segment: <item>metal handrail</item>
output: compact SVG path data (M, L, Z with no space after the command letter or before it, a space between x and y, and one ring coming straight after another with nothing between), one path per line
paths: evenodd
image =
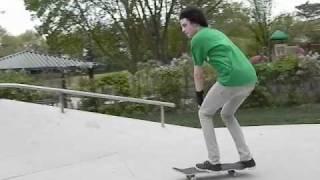
M99 98L115 100L126 102L130 102L146 104L155 105L160 106L161 114L161 126L164 127L165 125L164 106L169 107L175 107L175 103L156 101L152 100L148 100L136 98L119 96L109 95L97 93L88 92L75 90L56 88L49 87L30 85L26 84L8 83L0 83L0 88L17 88L24 89L37 90L49 92L59 93L60 95L59 97L61 112L64 113L64 107L63 98L64 94L67 94L75 96L81 96Z

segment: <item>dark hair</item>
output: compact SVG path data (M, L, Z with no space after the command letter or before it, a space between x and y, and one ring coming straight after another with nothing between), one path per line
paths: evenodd
M206 19L203 13L199 8L193 7L187 7L181 11L179 19L181 19L180 20L185 18L189 20L190 22L198 24L203 27L208 27L208 24Z

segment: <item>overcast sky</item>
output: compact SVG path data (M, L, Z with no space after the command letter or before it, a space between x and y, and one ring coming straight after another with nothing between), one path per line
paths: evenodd
M5 11L4 15L0 13L0 26L1 26L7 30L10 34L14 35L18 35L25 32L25 31L29 29L33 29L34 25L38 23L39 22L33 21L32 22L31 17L29 12L25 10L24 4L23 0L0 0L0 12ZM307 0L273 0L273 16L277 15L284 12L290 12L294 11L294 7L301 4L305 3ZM319 2L320 0L311 0L308 2ZM244 2L248 0L231 0L234 1L240 1Z

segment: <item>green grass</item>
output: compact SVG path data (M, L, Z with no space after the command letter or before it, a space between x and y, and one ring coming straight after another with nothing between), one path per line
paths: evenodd
M297 124L316 124L320 123L320 104L306 104L308 105L303 105L291 107L282 107L266 108L262 108L240 109L236 114L236 116L242 126L274 125ZM181 113L173 112L165 112L166 123L171 124L200 128L200 124L197 116L197 112L179 112ZM153 121L160 122L160 113L156 112L155 114L143 116L137 116L133 118L143 119ZM216 127L220 127L224 126L219 115L221 113L217 113L213 119Z

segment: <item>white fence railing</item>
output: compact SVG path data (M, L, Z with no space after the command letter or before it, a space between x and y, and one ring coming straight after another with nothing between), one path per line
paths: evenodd
M119 96L109 95L104 94L96 93L81 91L65 89L56 88L39 86L23 84L11 83L0 83L0 88L16 88L23 89L36 90L48 92L55 93L59 94L59 101L61 112L64 113L64 95L66 94L74 96L81 96L97 98L108 99L120 101L125 102L130 102L146 104L155 105L160 106L161 116L161 124L163 128L165 125L165 114L164 107L175 107L175 103L156 101L152 100L148 100L136 98Z

